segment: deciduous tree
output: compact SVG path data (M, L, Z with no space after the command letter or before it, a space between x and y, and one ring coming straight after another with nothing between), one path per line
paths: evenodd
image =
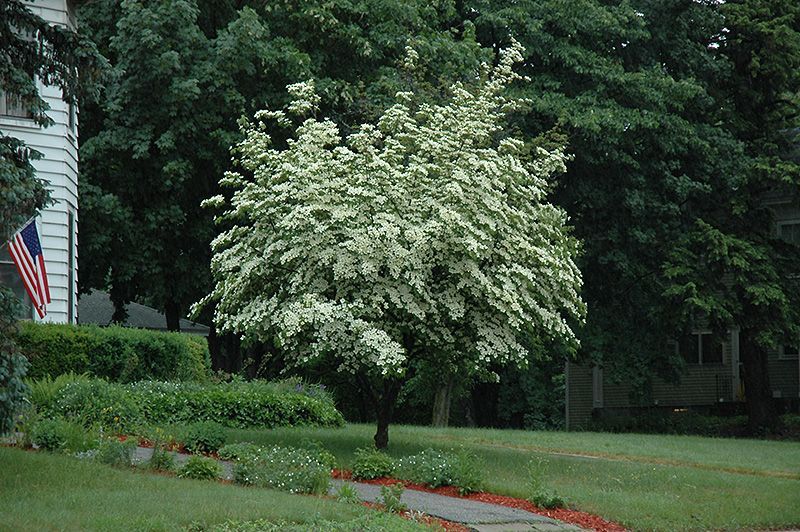
M284 111L261 111L244 130L244 139L235 149L241 171L228 173L222 182L235 190L229 203L220 195L209 202L230 205L222 218L234 225L214 239L212 267L216 284L210 299L216 301L216 322L223 327L260 340L275 340L295 364L307 364L321 357L333 357L340 371L352 373L372 392L378 417L375 445L384 448L396 398L414 362L425 359L472 371L488 371L492 364L523 364L529 355L525 338L550 337L574 341L572 325L583 318L580 273L575 263L579 243L569 234L565 212L546 201L553 175L564 171L565 157L560 149L532 148L503 130L504 119L521 104L505 94L508 85L519 78L511 67L522 60L519 44L501 53L498 67L474 72L486 78L472 89L457 83L443 104L418 103L411 92L398 92L395 103L373 124L367 122L345 137L332 120L312 118L303 121L284 145L265 131L272 120L289 127L292 115L308 115L317 109L319 99L308 82L288 87L294 98ZM411 48L405 61L410 70L418 57Z

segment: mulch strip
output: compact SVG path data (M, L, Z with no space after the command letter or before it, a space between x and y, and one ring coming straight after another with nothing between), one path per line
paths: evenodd
M598 516L585 512L565 508L555 509L547 509L538 507L527 500L484 492L477 492L466 495L459 494L458 489L452 486L445 486L437 488L431 488L426 485L386 477L369 480L359 480L359 482L378 485L393 485L399 483L410 489L427 492L450 497L454 497L499 505L523 510L542 515L564 522L600 532L623 532L627 529L621 525L604 519ZM353 480L351 471L337 469L333 471L333 478L347 480Z

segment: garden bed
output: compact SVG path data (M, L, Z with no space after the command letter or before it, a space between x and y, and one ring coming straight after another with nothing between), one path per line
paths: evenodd
M431 488L424 484L416 483L388 477L382 477L369 480L359 480L358 482L377 485L392 485L400 483L406 488L446 496L466 499L509 507L523 510L582 527L602 532L623 532L627 529L623 526L586 512L564 508L548 509L538 507L527 500L484 492L476 492L466 495L461 495L455 486L444 486L436 488ZM350 471L337 469L332 472L335 479L352 480L352 475Z

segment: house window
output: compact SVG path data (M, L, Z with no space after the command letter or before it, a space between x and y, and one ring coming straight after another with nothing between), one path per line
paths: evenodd
M696 332L683 337L678 343L678 349L679 353L688 364L723 364L723 341L719 336L709 332Z
M73 98L68 101L68 128L70 132L75 133L76 129L77 114L76 105L74 98Z
M791 221L778 222L777 226L778 232L778 237L789 243L800 246L800 220Z
M21 307L21 312L18 318L23 319L32 319L33 315L33 307L20 276L13 262L4 258L0 258L0 285L9 288L19 299L22 303ZM4 245L0 250L4 257L8 257L7 249Z
M797 345L785 345L780 347L779 352L779 358L784 359L795 359L800 358L800 347Z
M25 104L22 99L8 92L0 90L0 115L22 118L32 118L33 115L30 109L30 106Z

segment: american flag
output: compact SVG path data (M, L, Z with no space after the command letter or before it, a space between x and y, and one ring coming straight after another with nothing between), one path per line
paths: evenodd
M27 292L40 318L46 316L46 306L51 300L44 259L35 221L34 219L12 237L8 244L8 249L12 259L22 279Z

